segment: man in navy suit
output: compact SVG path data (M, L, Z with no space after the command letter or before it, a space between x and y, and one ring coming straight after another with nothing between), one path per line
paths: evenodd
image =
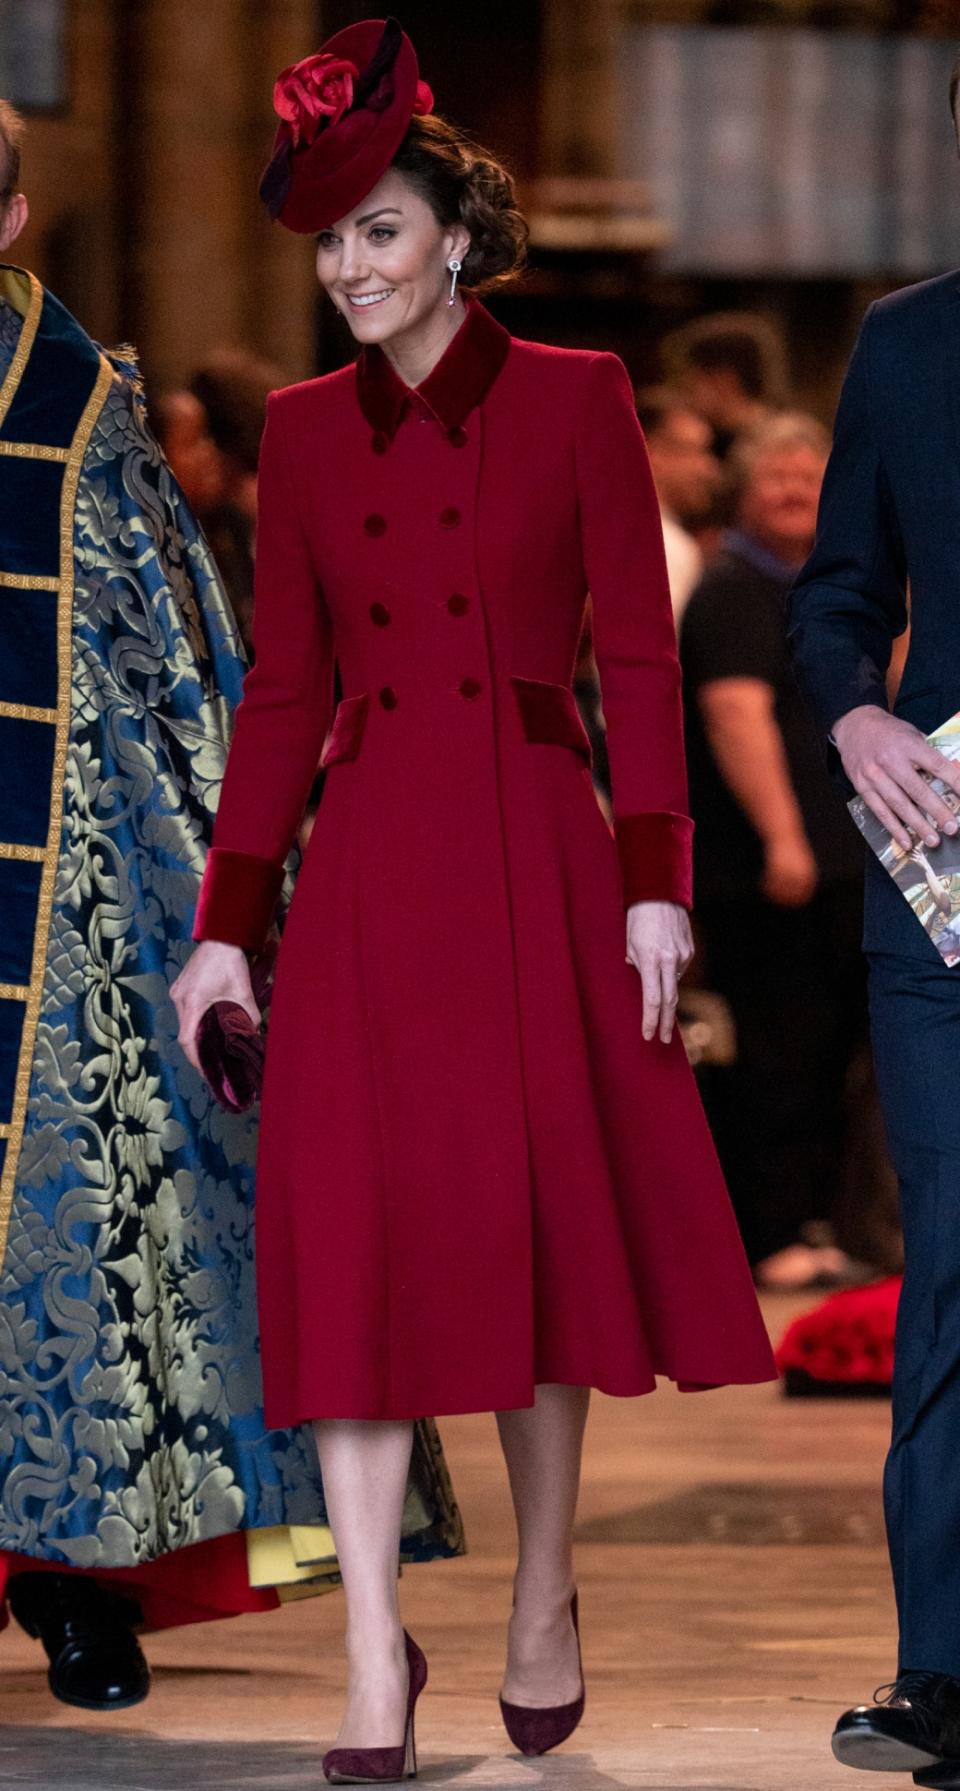
M816 547L794 590L791 629L796 668L829 736L838 769L901 844L930 846L958 833L957 817L928 787L933 775L960 792L960 769L932 749L924 738L960 708L960 277L958 272L891 294L869 309L846 378L822 500ZM886 1700L842 1715L832 1738L835 1757L854 1768L913 1771L919 1785L960 1787L960 969L946 965L891 878L870 854L867 875L864 945L869 959L873 1035L879 1087L901 1194L906 1263L897 1334L892 1443L883 1483L887 1526L900 1623L899 1675ZM895 710L889 713L885 681L894 638L907 628L909 580L911 644ZM949 95L955 124L960 129L960 61Z

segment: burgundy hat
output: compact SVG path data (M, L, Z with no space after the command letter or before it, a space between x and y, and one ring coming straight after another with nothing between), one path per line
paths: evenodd
M417 58L412 44L395 19L362 21L339 32L317 53L283 70L274 87L274 108L280 120L269 165L260 183L260 195L272 216L294 232L305 234L322 231L354 209L380 180L396 154L413 116L431 112L434 104L431 89L419 79Z

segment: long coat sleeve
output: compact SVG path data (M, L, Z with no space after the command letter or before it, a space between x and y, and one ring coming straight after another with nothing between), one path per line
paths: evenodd
M588 362L577 433L577 475L585 578L592 595L594 643L608 743L616 837L625 905L648 899L668 900L690 907L692 822L689 818L682 727L681 683L658 500L626 370L617 357L600 353Z
M882 456L875 419L872 366L873 308L868 312L846 376L836 420L834 443L823 487L815 547L796 582L792 596L790 633L796 671L827 733L850 709L865 704L887 707L885 680L894 640L907 626L905 557L892 489Z
M331 714L334 664L332 625L300 513L297 483L286 443L279 394L270 395L259 467L254 631L255 663L245 678L194 933L253 949L261 944L271 922L283 878L285 860L293 844L315 774Z

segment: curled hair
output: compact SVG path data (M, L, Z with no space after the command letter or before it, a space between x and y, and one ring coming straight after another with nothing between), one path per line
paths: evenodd
M439 223L445 228L461 221L471 237L460 282L477 293L506 284L516 276L525 261L529 228L517 204L513 178L503 166L456 127L435 115L415 116L392 163L429 205Z

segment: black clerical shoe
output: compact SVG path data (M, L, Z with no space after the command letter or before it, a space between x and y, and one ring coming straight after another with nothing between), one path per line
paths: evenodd
M873 1704L850 1709L839 1719L832 1738L833 1754L842 1764L863 1770L914 1772L917 1783L945 1788L960 1784L960 1679L934 1672L903 1672L891 1686L879 1688Z
M61 1702L87 1710L125 1709L145 1699L150 1689L149 1667L133 1631L142 1616L136 1602L86 1576L43 1573L16 1575L10 1582L8 1595L12 1613L25 1632L42 1641L50 1663L48 1678L51 1691Z

